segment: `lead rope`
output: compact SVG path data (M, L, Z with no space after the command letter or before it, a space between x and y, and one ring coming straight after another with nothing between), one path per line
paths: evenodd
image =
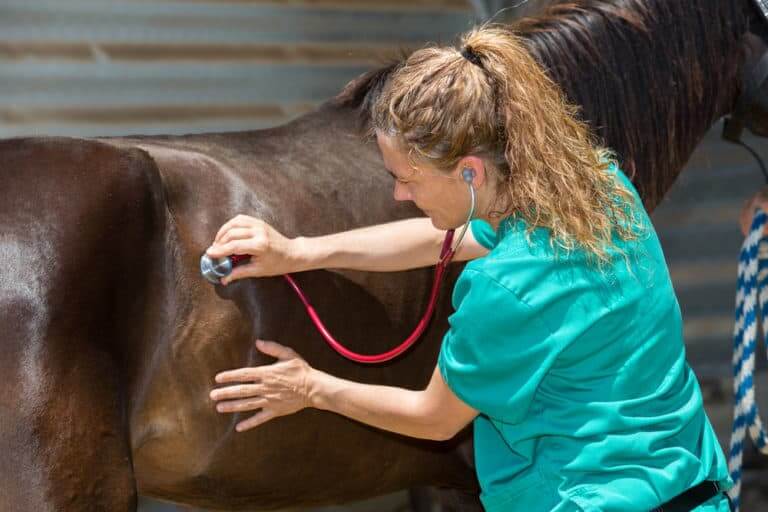
M735 312L733 366L734 411L728 466L734 486L727 492L735 507L736 512L740 511L740 498L744 439L747 431L754 444L761 453L768 455L768 438L763 427L755 400L754 383L755 353L757 337L757 324L756 311L759 303L764 338L768 330L768 239L764 239L762 235L768 216L759 208L754 215L749 234L742 244L739 258ZM768 336L765 340L768 347Z

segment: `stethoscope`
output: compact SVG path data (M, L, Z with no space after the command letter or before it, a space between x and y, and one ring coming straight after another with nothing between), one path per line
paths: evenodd
M461 244L467 229L475 211L476 201L476 195L473 183L475 172L472 168L464 168L462 172L462 178L468 185L471 198L471 203L469 212L456 244L452 246L454 229L447 230L436 267L429 301L426 311L409 337L398 346L384 353L373 355L366 355L353 352L345 347L332 336L320 319L316 311L290 274L283 275L299 297L316 327L328 344L341 355L353 361L370 364L386 362L398 356L410 348L425 330L434 312L436 301L446 268ZM200 261L201 275L212 283L219 284L220 279L230 274L235 265L250 259L250 255L232 255L215 259L203 254Z

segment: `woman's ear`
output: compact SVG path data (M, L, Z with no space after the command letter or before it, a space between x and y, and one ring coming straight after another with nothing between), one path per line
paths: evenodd
M458 165L458 178L463 181L469 183L468 176L472 176L471 184L476 188L482 187L486 180L486 170L484 162L481 158L474 156L468 156L463 158L462 158Z

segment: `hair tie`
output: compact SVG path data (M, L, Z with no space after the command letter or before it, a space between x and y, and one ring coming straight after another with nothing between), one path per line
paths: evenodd
M474 52L473 48L469 45L463 47L460 51L461 55L466 59L477 66L484 70L484 68L479 56Z

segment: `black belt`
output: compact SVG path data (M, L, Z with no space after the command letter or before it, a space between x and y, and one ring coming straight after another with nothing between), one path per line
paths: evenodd
M722 493L716 481L704 481L699 484L689 489L663 504L653 509L651 512L689 512L698 506L704 503L713 497Z

